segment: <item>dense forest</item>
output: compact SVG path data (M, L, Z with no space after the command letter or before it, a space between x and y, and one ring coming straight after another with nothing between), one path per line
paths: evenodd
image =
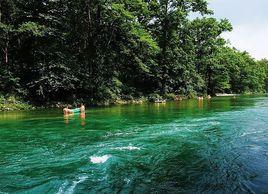
M222 32L231 31L232 27L227 19L219 20L213 18L213 10L209 10L207 0L0 0L0 95L8 96L13 95L34 103L43 104L57 101L68 102L81 99L90 104L112 102L119 99L126 100L155 95L181 95L189 97L219 93L258 93L265 92L268 88L268 60L257 61L245 52L241 52L231 47L221 36Z

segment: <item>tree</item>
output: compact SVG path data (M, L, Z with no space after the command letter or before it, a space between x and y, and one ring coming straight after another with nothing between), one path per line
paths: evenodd
M257 62L247 54L228 47L220 35L226 31L231 30L231 24L226 20L217 20L209 15L213 12L207 8L207 1L203 0L81 0L74 1L70 0L38 0L34 1L22 0L1 0L0 5L0 45L1 49L0 84L0 92L4 94L16 94L39 104L50 103L54 101L73 101L78 98L85 99L89 103L105 103L124 98L131 99L152 94L161 95L172 93L190 96L228 92L242 93L247 92L264 92L265 82L267 88L267 69L264 62ZM198 13L199 17L191 19L192 13Z
M265 90L267 93L268 89L268 60L267 59L263 59L259 61L258 61L260 68L264 69L265 73L264 77L265 81Z

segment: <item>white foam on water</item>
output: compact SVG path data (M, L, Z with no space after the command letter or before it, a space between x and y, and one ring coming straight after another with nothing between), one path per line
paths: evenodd
M116 133L115 132L114 136L120 136L125 134L121 132L120 132Z
M262 132L264 131L254 131L252 132L246 132L241 135L241 137L243 137L249 135L257 134Z
M133 135L134 134L138 132L122 132L112 133L111 132L107 133L104 137L108 138L111 137L120 137L121 135L121 137Z
M103 155L105 156L91 156L90 159L91 162L96 164L99 163L104 163L112 156L108 155Z
M73 193L76 186L80 183L84 182L88 177L86 176L81 176L83 177L78 177L80 178L76 181L73 181L72 185L70 186L66 192L68 194L72 194Z
M126 182L126 184L129 184L131 180L127 178L126 179L125 177L124 182Z
M105 147L105 144L100 144L96 147Z
M70 187L66 189L66 188L68 184L66 181L59 189L57 193L58 194L70 194L74 193L74 190L76 186L80 183L84 182L88 177L86 176L85 176L78 177L78 180L72 182L71 186Z
M129 151L136 150L140 150L140 148L138 147L132 146L128 146L126 147L118 147L113 149L118 150L131 150Z
M66 181L65 183L61 185L57 193L58 194L63 194L64 192L64 190L68 183Z

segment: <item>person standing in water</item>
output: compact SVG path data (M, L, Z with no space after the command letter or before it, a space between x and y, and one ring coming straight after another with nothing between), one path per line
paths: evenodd
M83 103L81 103L80 106L80 113L85 113L85 107Z
M84 103L83 105L81 102L80 108L80 112L81 126L83 126L83 128L86 124L86 118L85 120L86 116Z

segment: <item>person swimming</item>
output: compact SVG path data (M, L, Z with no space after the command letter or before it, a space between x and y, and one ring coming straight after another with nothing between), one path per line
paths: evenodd
M81 103L80 108L70 109L70 107L68 104L63 110L64 115L68 115L76 113L85 113L85 108L84 104Z
M72 110L72 108L71 110L69 105L67 105L63 110L64 115L68 115L73 113Z

